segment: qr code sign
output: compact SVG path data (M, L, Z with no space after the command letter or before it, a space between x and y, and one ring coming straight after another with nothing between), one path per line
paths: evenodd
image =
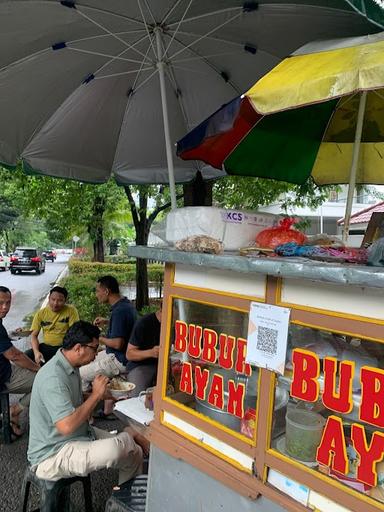
M272 355L277 355L278 330L260 326L259 325L257 335L257 349L267 354Z

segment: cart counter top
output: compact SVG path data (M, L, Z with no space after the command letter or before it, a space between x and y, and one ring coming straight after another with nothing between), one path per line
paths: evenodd
M296 278L312 280L336 284L380 288L384 288L384 268L350 264L329 263L313 261L303 258L259 257L255 258L240 256L236 253L229 252L219 255L183 252L168 247L132 246L129 250L129 255L134 257L165 262L212 268L243 273L255 273L285 278Z

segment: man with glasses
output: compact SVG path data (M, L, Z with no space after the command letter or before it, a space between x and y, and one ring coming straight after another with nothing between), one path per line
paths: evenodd
M149 444L144 437L135 432L132 436L126 431L113 436L108 432L90 426L89 421L96 404L107 395L108 377L98 374L92 382L92 392L84 402L79 369L94 360L99 344L99 328L85 321L79 321L69 328L63 340L63 346L56 354L39 372L32 391L30 414L30 436L28 450L28 459L38 478L55 481L59 479L78 475L83 476L103 468L116 468L120 470L119 483L127 481L141 471L143 450L147 454Z

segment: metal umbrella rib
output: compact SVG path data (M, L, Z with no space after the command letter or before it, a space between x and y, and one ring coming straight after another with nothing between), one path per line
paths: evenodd
M181 136L200 122L204 117L247 87L289 53L318 35L324 37L357 35L378 30L376 26L354 12L347 1L337 0L333 9L328 0L291 0L252 2L236 0L141 0L126 2L110 0L102 5L99 0L60 1L55 0L19 2L0 0L0 162L14 167L20 159L28 170L48 175L100 183L114 176L119 183L171 183L174 208L176 204L172 174L174 168L174 183L190 182L200 168L205 178L223 176L222 172L196 162L184 162L175 155L174 144Z

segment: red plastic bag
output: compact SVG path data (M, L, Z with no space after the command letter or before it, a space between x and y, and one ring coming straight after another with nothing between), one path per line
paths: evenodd
M291 228L295 221L293 218L285 218L280 221L279 226L265 229L258 234L256 238L256 243L257 247L274 249L276 246L290 242L296 242L298 245L302 245L306 239L306 236L300 231Z
M241 421L241 430L240 428L241 433L250 438L253 439L255 435L256 423L256 410L252 408L247 408L245 412L244 416Z

